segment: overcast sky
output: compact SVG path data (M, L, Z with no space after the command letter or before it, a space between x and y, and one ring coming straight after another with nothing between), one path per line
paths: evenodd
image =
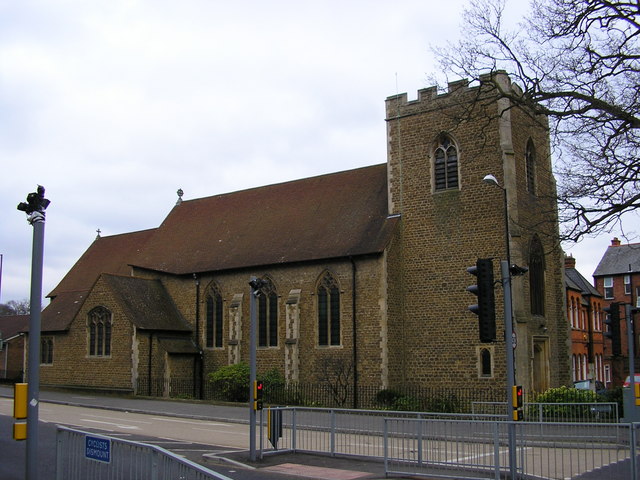
M130 0L89 1L83 0L0 0L0 253L3 261L0 303L29 298L33 229L16 206L41 184L51 202L46 214L43 295L50 292L96 237L97 228L105 236L157 227L176 202L178 188L183 188L185 200L386 162L385 97L404 92L414 99L418 89L430 86L427 78L436 68L429 47L457 37L464 0L341 0L308 1ZM577 258L579 269L588 280L614 234L567 249ZM512 0L511 19L523 14L523 2Z

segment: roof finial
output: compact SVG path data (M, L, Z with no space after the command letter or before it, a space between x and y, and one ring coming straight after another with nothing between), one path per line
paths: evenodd
M97 233L96 239L100 238L101 231L99 227L96 231Z
M184 193L182 189L180 187L177 191L178 199L176 203L176 205L180 205L182 202L182 197Z

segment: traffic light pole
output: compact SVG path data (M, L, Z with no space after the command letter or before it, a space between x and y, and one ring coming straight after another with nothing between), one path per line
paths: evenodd
M510 479L516 479L517 467L516 437L515 432L516 426L512 417L513 393L513 387L515 384L515 376L514 355L515 343L513 327L513 314L512 303L511 274L509 260L503 260L501 263L501 274L504 293L505 344L506 348L507 388L508 441L510 474Z
M251 277L250 286L251 286L250 301L250 371L249 394L249 406L250 414L249 425L250 429L249 440L250 461L256 461L256 411L254 408L254 403L255 397L254 386L256 379L257 336L257 317L256 313L257 309L257 296L259 292L259 288L256 277Z

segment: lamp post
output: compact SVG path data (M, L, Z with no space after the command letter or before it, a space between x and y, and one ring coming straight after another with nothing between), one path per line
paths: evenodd
M483 178L483 182L492 185L496 186L501 189L503 194L505 237L507 259L501 261L501 271L502 283L504 294L504 314L505 332L507 387L507 416L511 417L513 405L513 388L515 385L515 374L514 359L515 343L513 325L513 312L512 299L511 276L510 238L507 193L506 188L500 185L494 175L489 174ZM517 470L516 461L515 428L513 418L510 418L508 423L510 478L515 479Z
M32 254L31 288L28 354L28 388L27 396L28 402L27 409L26 480L38 480L38 441L39 433L38 429L39 385L41 314L42 281L44 240L45 210L51 202L44 197L45 188L38 185L37 192L27 194L27 202L18 203L17 209L24 212L28 215L28 222L34 227Z

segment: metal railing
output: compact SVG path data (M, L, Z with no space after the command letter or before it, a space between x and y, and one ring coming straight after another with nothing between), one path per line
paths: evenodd
M227 477L156 446L107 436L94 434L61 426L57 427L56 480L167 480L171 479L194 480L232 480Z
M289 407L266 409L268 419L266 437L269 443L263 453L268 454L285 451L315 453L333 456L360 456L384 461L387 475L425 475L430 478L461 478L461 471L469 479L500 478L510 471L509 459L508 424L503 415L423 413ZM634 456L640 452L636 439L639 424L557 422L515 422L516 436L516 471L525 478L565 479L596 470L602 472L601 478L640 479ZM278 423L274 428L273 412Z
M619 405L615 402L563 402L561 403L525 403L523 408L524 420L535 422L576 422L599 423L617 423L619 419ZM477 415L504 415L506 420L510 419L506 416L507 402L472 402L472 414Z
M336 409L331 409L304 407L274 407L265 410L267 417L267 432L265 438L269 437L271 411L276 411L282 426L277 429L280 435L271 444L274 451L283 451L321 453L332 455L375 457L382 459L384 455L384 431L386 418L411 419L421 419L428 418L468 420L479 417L477 415L395 411ZM504 415L481 415L484 420L503 421Z
M462 471L466 479L499 479L510 470L507 442L507 427L510 422L498 422L419 419L385 419L385 472L389 475L405 475L446 478L460 478ZM635 439L637 425L624 424L546 423L530 423L516 422L516 470L521 478L532 478L560 480L577 477L588 472L595 472L593 478L610 478L639 479L639 473L634 462L639 449Z

